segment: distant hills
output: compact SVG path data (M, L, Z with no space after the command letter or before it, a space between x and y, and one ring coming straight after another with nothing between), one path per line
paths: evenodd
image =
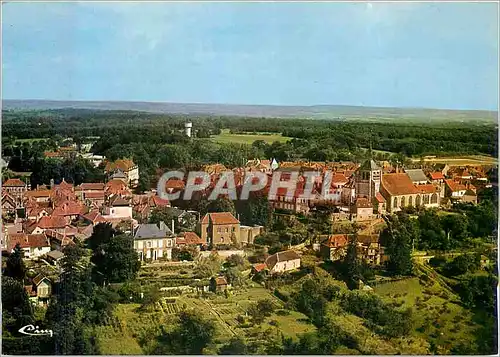
M43 110L52 109L65 109L69 108L99 110L126 110L156 113L195 115L237 116L260 117L298 118L317 119L359 119L380 121L381 120L392 120L396 119L418 121L440 120L447 121L476 121L497 122L497 112L489 111L455 110L407 108L366 107L356 106L329 105L295 106L249 105L183 103L107 101L62 101L40 100L2 100L3 109Z

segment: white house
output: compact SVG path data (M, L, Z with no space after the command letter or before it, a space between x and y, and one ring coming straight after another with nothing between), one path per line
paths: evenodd
M114 219L132 219L133 214L132 213L132 207L130 201L127 200L119 196L113 196L110 200L107 206L104 207L103 214L104 212L103 216L106 220L107 218Z
M51 250L50 243L48 239L45 234L35 234L17 233L7 235L7 241L8 251L12 252L17 244L19 243L24 252L24 258L29 259L36 259L50 252Z
M270 274L279 273L294 270L300 268L300 258L298 254L292 250L288 250L290 251L285 251L276 253L268 257L265 262Z

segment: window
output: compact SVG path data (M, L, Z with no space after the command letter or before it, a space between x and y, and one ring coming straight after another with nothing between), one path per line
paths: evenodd
M150 248L151 247L151 243L149 240L147 243L147 247Z
M236 231L235 227L232 227L232 232L235 232Z
M229 231L229 230L226 226L225 231L227 234Z

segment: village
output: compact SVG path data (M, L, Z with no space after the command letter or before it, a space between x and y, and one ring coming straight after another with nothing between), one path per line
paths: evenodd
M146 268L152 264L181 264L178 252L189 249L192 259L214 253L226 258L234 254L248 256L255 248L255 240L267 229L261 225L242 225L238 216L230 212L211 212L201 216L199 212L174 207L168 200L162 199L154 189L140 194L134 193L140 175L138 166L131 160L126 158L110 162L101 156L93 165L104 167L107 182L86 182L76 186L64 180L40 185L32 189L21 179L7 179L2 186L2 251L10 255L18 244L29 264L32 284L25 287L32 301L46 304L50 300L51 286L58 278L58 263L64 256L63 250L66 246L84 242L92 236L95 225L109 224L117 231L132 235L137 258ZM372 266L383 264L388 258L378 236L385 225L383 216L413 207L441 209L448 209L457 203L478 204L478 192L492 186L488 177L495 168L486 166L427 165L423 168L392 167L388 162L379 162L369 159L359 164L352 162L283 162L256 159L247 161L245 166L232 169L238 190L243 185L246 175L253 172L262 172L269 176L278 171L285 182L292 172L316 171L320 173L330 169L333 173L330 195L327 201L319 194L322 187L321 175L314 183L313 197L309 199L301 198L305 182L299 179L294 195L287 195L286 189L278 189L276 197L268 202L276 215L304 216L311 215L319 209L328 208L331 233L295 246L290 244L287 250L266 255L264 260L253 265L252 274L266 272L276 274L299 269L304 249L313 249L324 261L338 261L345 257L350 235L357 233L358 257ZM201 194L208 196L219 176L228 169L221 164L205 165L202 169L209 174L212 184ZM168 194L185 190L185 180L172 179L167 181L165 189ZM172 220L148 223L153 210L164 210ZM58 153L46 152L45 157L61 157L75 151L75 147L61 147ZM336 228L347 223L357 227L354 231L335 233ZM227 286L227 282L221 272L211 278L217 279L218 285ZM187 220L192 220L191 229L179 231L178 227ZM94 154L88 153L86 159L97 158ZM268 184L262 191L266 195L270 189Z

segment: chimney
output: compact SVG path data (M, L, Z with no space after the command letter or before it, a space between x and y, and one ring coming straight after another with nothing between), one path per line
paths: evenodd
M50 181L50 188L51 190L54 186L54 181L53 177Z

